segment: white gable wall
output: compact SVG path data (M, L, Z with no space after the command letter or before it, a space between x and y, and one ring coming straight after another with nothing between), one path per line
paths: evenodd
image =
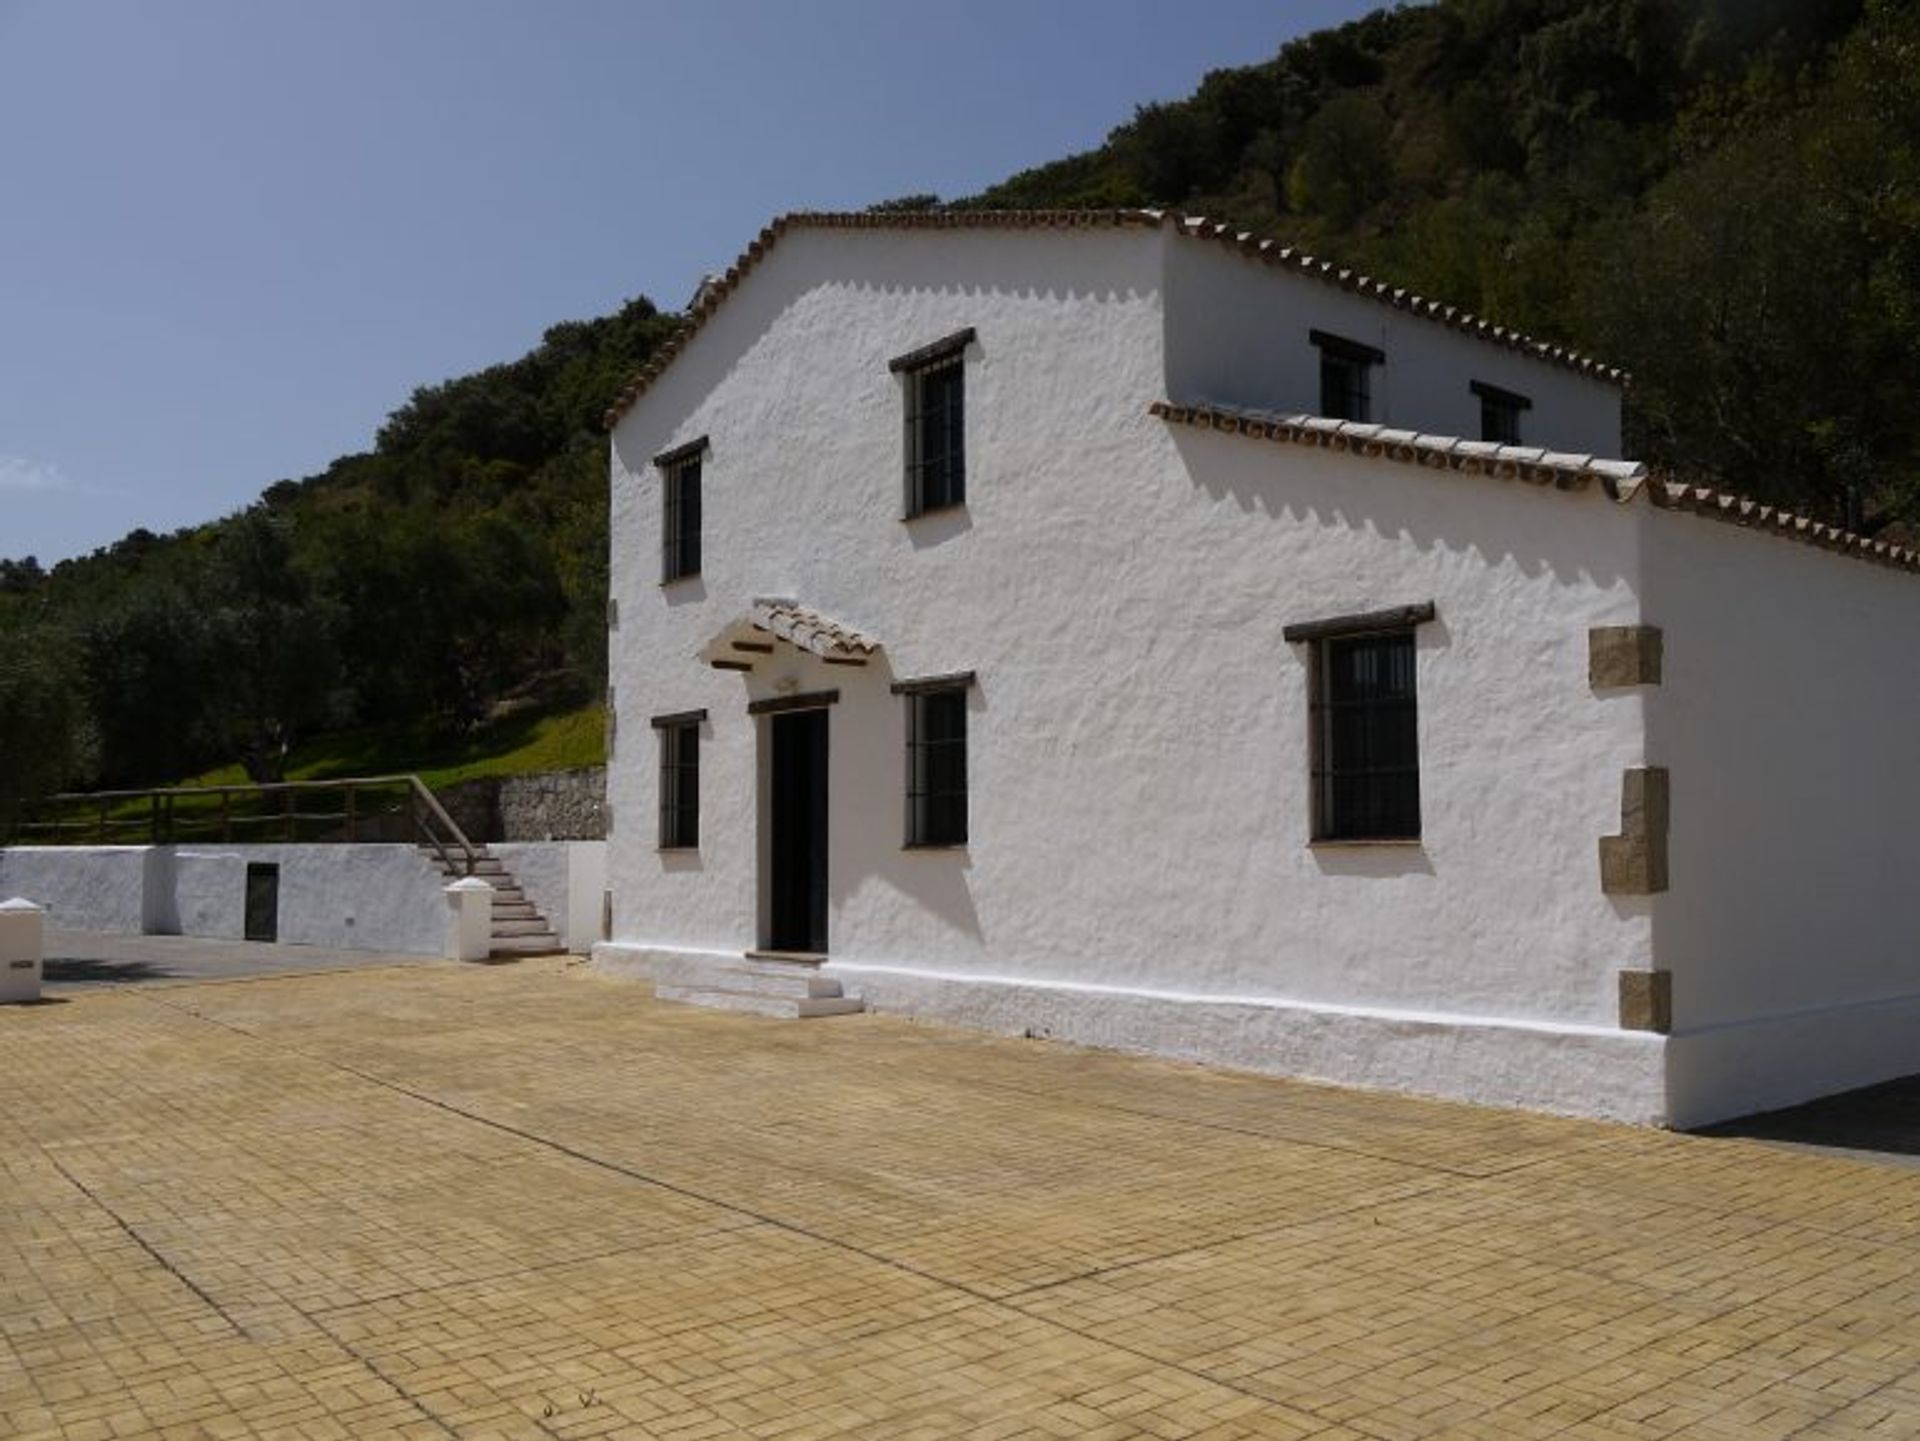
M832 718L831 968L880 1006L1342 1080L1653 1120L1664 1103L1661 1039L1616 1030L1616 971L1650 965L1649 911L1611 904L1598 892L1596 838L1617 826L1620 768L1642 762L1639 699L1594 697L1585 682L1587 626L1636 620L1637 519L1604 499L1170 427L1146 413L1170 382L1159 291L1165 266L1195 247L1159 231L816 232L798 228L782 239L614 431L617 755L610 773L614 956L740 951L757 943L760 753L749 698L837 686ZM1306 655L1280 638L1287 623L1430 599L1440 616L1418 635L1425 838L1419 847L1309 847ZM903 707L888 679L975 670L970 719L971 845L963 851L903 851ZM901 389L887 359L967 326L967 507L901 522ZM866 669L831 668L786 646L748 677L705 669L693 654L763 595L788 595L881 639L884 656ZM655 851L655 715L704 707L699 853ZM704 574L658 586L659 481L650 456L704 433L713 442L703 470Z
M1381 349L1387 358L1372 371L1373 423L1477 440L1481 432L1480 399L1468 389L1473 379L1527 396L1534 404L1521 417L1523 444L1605 457L1622 456L1620 387L1470 335L1328 282L1249 258L1214 242L1170 238L1167 259L1168 328L1166 384L1170 400L1289 413L1317 413L1320 406L1320 353L1308 337L1314 328Z
M1920 577L1687 515L1654 515L1648 524L1644 618L1665 631L1664 683L1647 692L1649 756L1672 773L1671 890L1654 899L1655 953L1674 978L1673 1111L1680 1123L1705 1122L1911 1073L1920 1067L1920 775L1914 748L1920 729Z

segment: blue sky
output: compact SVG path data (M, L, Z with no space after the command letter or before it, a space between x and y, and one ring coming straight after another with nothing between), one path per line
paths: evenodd
M232 512L277 479L312 474L337 455L368 447L379 422L416 387L523 354L553 322L608 313L636 294L678 309L703 272L723 268L769 217L792 208L855 208L909 192L965 195L1030 166L1096 145L1141 102L1187 96L1208 69L1265 60L1288 38L1374 9L1369 0L975 0L939 7L872 0L523 0L0 0L0 556L57 560L109 542L137 525L163 532Z

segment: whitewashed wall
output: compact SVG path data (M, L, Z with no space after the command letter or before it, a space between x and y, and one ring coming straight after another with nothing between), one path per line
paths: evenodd
M0 848L0 899L20 896L44 908L48 925L137 934L147 929L148 870L164 863L148 846L87 847L90 862L83 865L75 859L84 852L72 848L17 846Z
M1652 1120L1665 1106L1660 1039L1616 1030L1616 971L1650 964L1648 910L1611 905L1598 889L1596 839L1618 826L1619 772L1643 753L1639 705L1596 698L1586 684L1587 626L1636 620L1637 520L1605 500L1167 427L1146 413L1170 382L1159 295L1172 237L1160 232L901 234L796 232L781 241L613 434L616 755L611 771L615 960L664 951L733 953L756 944L759 739L747 702L788 689L839 688L831 722L831 969L881 1007L1350 1081ZM1417 848L1309 848L1305 655L1281 640L1286 623L1430 599L1440 614L1417 639L1426 838ZM888 680L967 669L979 673L970 709L971 846L961 852L902 851L903 710ZM887 359L968 325L979 333L967 359L967 507L901 522L901 390ZM829 668L786 647L748 678L705 669L694 654L760 595L789 595L881 638L885 658L865 671ZM655 850L655 742L648 716L703 707L711 714L702 734L702 845L696 855ZM704 574L658 585L659 481L649 457L704 433L713 442L703 470Z
M1534 405L1521 416L1523 443L1606 457L1621 456L1621 391L1617 386L1470 336L1334 285L1241 256L1215 243L1167 238L1167 391L1171 400L1310 414L1320 410L1320 351L1310 343L1309 331L1316 328L1383 350L1387 360L1372 370L1373 422L1475 440L1481 436L1480 402L1468 387L1474 379L1529 397Z
M240 939L244 936L245 874L249 862L279 865L278 939L283 943L420 954L441 954L446 927L445 878L412 845L252 845L221 847L111 847L11 848L0 851L0 893L22 895L47 907L51 924L79 929Z
M1654 515L1648 523L1643 603L1646 619L1664 630L1664 682L1647 694L1649 757L1672 771L1671 890L1653 903L1656 954L1673 975L1672 1107L1678 1121L1702 1122L1920 1071L1920 761L1920 578L1689 515Z

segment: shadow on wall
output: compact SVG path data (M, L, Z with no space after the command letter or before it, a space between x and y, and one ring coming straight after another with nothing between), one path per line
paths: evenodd
M1191 484L1216 500L1232 500L1243 513L1288 522L1309 545L1328 532L1359 533L1406 540L1421 550L1477 558L1489 566L1509 562L1530 579L1549 574L1561 582L1611 587L1627 583L1633 558L1630 517L1633 508L1608 499L1597 480L1571 495L1519 480L1503 480L1319 448L1169 425L1171 436ZM1240 540L1246 546L1270 546L1272 537L1255 533Z

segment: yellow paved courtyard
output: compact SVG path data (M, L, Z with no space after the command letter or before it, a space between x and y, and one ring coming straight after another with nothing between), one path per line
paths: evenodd
M125 986L0 1015L0 1437L365 1437L1121 1438L1908 1438L1920 1436L1920 1172L1758 1146L1345 1091L863 1016L799 1024L691 1010L557 959L494 969L434 965L252 980Z

